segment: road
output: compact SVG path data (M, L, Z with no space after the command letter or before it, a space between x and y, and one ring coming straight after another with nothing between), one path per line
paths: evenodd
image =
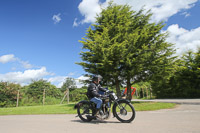
M136 101L149 102L157 102L170 103L185 104L200 105L200 99L156 99L144 100L138 99L134 99L131 101L135 101L138 102Z
M111 118L106 121L95 121L88 123L82 122L79 118L74 115L22 115L4 116L0 116L0 133L95 133L137 133L200 133L200 105L193 105L183 104L178 106L174 109L167 109L155 111L137 111L135 120L131 123L121 123L115 118Z

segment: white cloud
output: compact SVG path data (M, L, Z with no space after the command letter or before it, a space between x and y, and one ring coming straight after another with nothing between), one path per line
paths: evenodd
M59 88L62 87L62 86L65 81L65 79L69 77L70 76L54 76L56 77L52 77L46 80L49 82L50 82L55 85L55 86ZM79 77L75 79L74 78L77 88L80 88L84 86L84 83L83 85L82 81L87 80L90 78L83 76L81 76Z
M10 54L6 54L8 55L4 55L0 56L0 63L4 63L3 64L10 62L13 62L18 64L28 70L22 71L16 71L19 68L13 67L12 66L11 70L14 71L16 72L10 72L3 74L0 73L0 81L4 81L18 83L22 85L23 86L28 84L33 80L45 79L46 80L51 83L60 88L63 84L63 83L67 77L75 76L76 72L71 72L66 76L59 76L49 77L55 75L52 73L47 71L46 68L47 67L43 67L35 69L30 69L34 66L27 61L23 61L15 56L16 55ZM76 79L75 80L77 87L79 88L85 85L82 82L81 84L81 80L86 80L87 78L83 76L80 77ZM47 75L49 78L46 78Z
M174 43L176 47L178 50L177 49L177 54L180 54L190 49L194 51L196 51L198 46L199 48L200 46L200 27L199 27L195 29L187 30L183 28L179 27L179 25L178 24L174 24L170 26L169 26L167 30L169 33L169 37L167 39L168 42Z
M178 13L180 13L186 17L190 16L190 14L186 11L191 8L195 5L198 0L113 0L115 4L123 5L127 4L131 6L132 10L139 11L142 7L147 10L151 10L153 14L152 18L151 18L153 22L166 21L172 16ZM176 24L169 26L167 30L170 34L170 37L166 40L173 43L174 43L178 49L177 52L179 54L185 51L190 49L195 50L200 46L200 27L195 29L189 30L180 27ZM80 12L84 18L81 22L82 24L85 23L94 23L95 21L96 14L100 13L102 9L100 8L105 8L107 7L110 0L106 0L104 3L100 3L99 0L82 0L78 7ZM76 18L76 24L78 24Z
M13 61L17 60L16 59L13 54L10 54L6 55L0 56L0 63L4 63L3 64Z
M95 22L96 18L95 20L96 14L99 14L101 12L101 8L99 0L81 0L83 1L79 4L78 8L81 14L85 17L84 20L83 19L81 23L91 23Z
M90 77L81 76L79 77L75 80L76 82L76 84L77 88L81 88L82 87L86 85L82 82L82 81L90 79L88 78Z
M14 56L16 55L13 54L6 54L8 55L4 55L0 56L0 63L4 63L3 64L10 62L16 62L20 64L23 68L28 69L33 68L33 64L32 66L28 61L23 61L20 59ZM17 68L15 67L11 68L14 70Z
M68 74L69 78L70 77L75 75L77 73L75 72L71 72L69 73Z
M64 82L67 77L68 76L55 76L57 77L52 77L48 79L48 82L50 82L55 85L55 86L59 88L62 87L62 86Z
M88 80L90 78L85 76L81 76L76 79L81 80Z
M153 13L152 20L153 21L158 22L163 20L167 22L168 18L174 15L183 10L184 10L188 9L194 6L195 2L199 1L197 0L114 0L114 3L122 5L128 4L129 5L133 8L131 9L136 11L140 10L144 5L144 8L148 10L151 9L152 13ZM95 21L96 14L99 14L101 11L101 7L104 8L108 6L108 2L111 0L107 0L103 3L100 3L99 0L81 0L83 1L79 4L78 8L81 14L85 17L84 20L83 19L81 23L94 23ZM185 15L188 16L189 14Z
M23 68L28 69L32 68L34 66L32 65L27 61L21 61L20 59L18 60L19 62L23 67Z
M47 72L45 67L43 67L39 69L34 69L26 70L23 72L11 72L4 74L0 74L0 81L6 81L18 83L24 85L29 83L33 80L35 80L43 78L43 77L48 75L52 75L52 73Z
M55 76L57 77L52 77L47 80L50 82L62 82L68 77L64 76Z
M48 78L47 81L52 83L53 84L57 87L59 88L62 87L63 83L64 83L66 78L72 76L76 74L72 72L71 72L66 76L57 76Z
M16 71L17 69L16 67L12 67L11 70L16 72L9 72L4 74L0 74L0 81L5 81L17 83L21 84L22 86L25 85L29 84L32 80L35 80L44 79L58 87L61 87L66 78L69 77L73 76L77 73L75 72L71 72L66 76L56 76L48 78L46 78L46 76L50 76L54 75L54 74L47 71L45 66L38 69L30 69L30 68L34 67L28 61L24 61L14 56L16 55L10 54L6 54L8 55L4 55L0 56L0 63L4 63L3 64L10 62L19 63L24 68L29 70L21 71ZM82 80L86 80L89 78L82 76L78 77L80 78L75 79L76 85L79 89L80 88L85 85L80 81Z
M146 9L151 9L151 10L153 14L153 16L152 20L156 22L163 21L167 21L169 17L170 17L176 14L181 11L186 10L194 6L194 3L198 1L196 0L175 0L177 1L171 0L160 0L152 1L153 0L146 2L146 0L144 4L145 4Z
M77 18L75 18L73 25L73 27L77 27L79 24L79 22L77 22Z
M58 15L53 15L52 19L54 22L54 24L56 24L60 22L61 20L61 16L60 18L61 13L56 14Z
M190 16L190 13L184 12L180 15L184 15L185 17L185 18Z

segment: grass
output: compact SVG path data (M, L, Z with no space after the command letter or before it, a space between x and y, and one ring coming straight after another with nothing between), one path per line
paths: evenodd
M150 111L164 109L171 109L176 107L176 104L174 103L167 103L153 102L132 102L133 105L136 111Z
M72 103L70 104L53 105L37 106L26 106L20 107L4 108L0 108L0 115L24 115L47 114L76 114L76 110L73 109L74 105L74 103ZM177 105L173 103L167 103L149 102L133 102L133 105L136 111L144 111L155 110L164 109L173 108Z
M0 115L24 115L29 114L27 115L38 114L72 114L76 113L74 109L73 110L74 104L63 104L61 105L53 105L37 106L24 106L20 107L4 108L0 108Z

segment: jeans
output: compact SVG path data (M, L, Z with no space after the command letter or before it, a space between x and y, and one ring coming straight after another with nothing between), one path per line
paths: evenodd
M95 97L90 100L90 101L94 102L97 106L96 107L97 109L101 109L100 108L102 104L102 100L99 98Z

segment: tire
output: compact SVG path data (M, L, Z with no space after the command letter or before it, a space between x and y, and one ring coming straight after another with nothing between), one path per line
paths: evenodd
M116 102L113 106L113 114L117 119L123 123L128 123L132 122L135 118L135 110L132 104L129 102L125 100L121 100L121 102L119 99L118 104Z
M91 107L89 103L81 103L77 108L77 112L80 119L85 122L90 122L92 119L93 109L92 111Z

